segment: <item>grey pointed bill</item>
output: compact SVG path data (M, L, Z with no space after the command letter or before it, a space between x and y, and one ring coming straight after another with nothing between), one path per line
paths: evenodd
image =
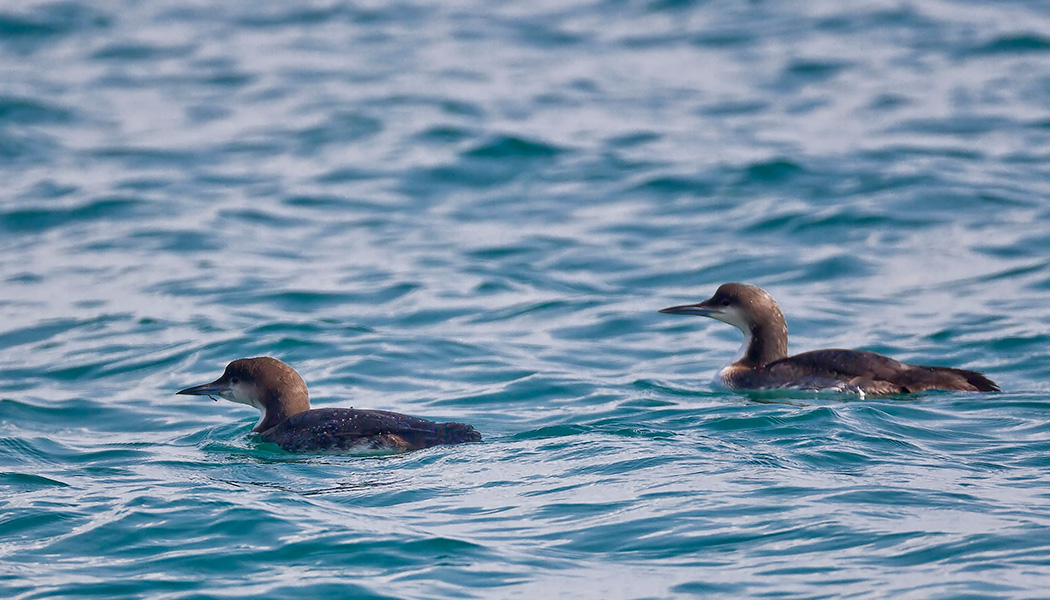
M677 314L703 316L710 317L724 312L717 307L708 306L703 302L696 304L683 305L664 308L657 312L668 314Z
M208 396L217 402L219 396L228 389L228 385L222 379L209 383L190 387L176 392L176 395L191 395Z

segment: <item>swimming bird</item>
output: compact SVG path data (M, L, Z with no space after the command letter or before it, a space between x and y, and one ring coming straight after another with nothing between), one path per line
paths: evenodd
M944 367L907 364L870 351L835 349L818 350L787 356L788 331L784 316L772 296L757 286L740 283L724 283L712 297L699 303L661 309L661 313L706 316L732 325L744 333L744 343L737 358L718 372L718 381L726 387L734 389L769 389L788 388L874 394L912 393L927 390L999 391L999 387L984 375L974 371Z
M228 364L222 376L213 382L180 390L175 394L217 397L258 408L262 417L251 431L259 433L263 441L274 443L289 452L346 451L407 451L443 444L454 444L481 441L481 436L472 426L455 422L440 423L388 411L345 408L311 409L306 383L292 367L273 357L238 358Z

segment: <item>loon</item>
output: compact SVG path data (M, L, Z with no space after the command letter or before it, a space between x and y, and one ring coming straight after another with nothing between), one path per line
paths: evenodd
M745 334L739 357L718 372L718 381L729 389L775 389L784 388L833 391L864 394L890 394L911 393L929 390L1000 391L998 386L982 374L974 371L944 367L907 364L870 351L835 349L818 350L787 356L788 331L785 319L778 305L771 295L757 286L740 283L724 283L711 298L696 304L669 307L658 311L662 313L706 316L732 325Z
M407 451L443 444L454 444L481 441L481 436L472 426L460 423L438 423L389 411L346 408L311 409L306 383L292 367L273 357L239 358L228 364L222 376L213 382L180 390L175 394L217 397L254 407L261 411L261 418L251 431L259 433L262 441L274 443L289 452L347 451Z

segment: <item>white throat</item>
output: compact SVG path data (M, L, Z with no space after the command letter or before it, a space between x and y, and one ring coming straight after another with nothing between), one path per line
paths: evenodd
M743 342L732 359L729 364L732 364L744 358L753 340L752 334L749 328L741 329L743 336Z
M731 388L730 381L730 376L733 371L737 369L734 365L746 355L752 341L752 335L749 328L741 330L744 336L743 342L736 353L731 360L727 363L718 371L713 379L713 384L726 388Z
M715 319L731 325L739 330L743 336L741 345L733 357L716 374L713 381L715 385L730 388L731 375L733 371L737 369L734 365L746 356L753 339L751 328L746 318L736 306L729 306L721 313L710 315Z
M253 428L253 430L258 427L266 420L267 414L265 408L258 407L261 413L260 418Z
M728 324L738 329L743 335L743 340L742 344L735 355L730 361L730 365L742 359L746 354L753 340L750 324L735 305L726 308L723 312L711 315L711 317Z
M247 405L255 408L260 411L261 415L259 420L255 426L256 428L266 419L267 411L264 405L258 400L257 391L254 387L243 383L239 383L230 386L227 390L220 394L220 397L233 402Z

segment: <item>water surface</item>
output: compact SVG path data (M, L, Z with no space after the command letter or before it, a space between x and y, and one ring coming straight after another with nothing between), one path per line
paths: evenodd
M1050 586L1050 425L1047 294L1050 289L1050 11L1039 2L719 2L347 3L85 2L71 0L0 7L0 591L4 597L235 598L1037 598ZM715 389L710 379L739 346L739 332L718 322L657 314L657 308L702 300L725 280L761 284L780 301L790 325L792 352L834 346L875 350L908 361L982 370L1003 387L1002 394L941 393L866 399L810 394L757 397ZM217 378L229 359L273 355L295 366L309 382L315 405L380 408L476 425L486 443L378 457L285 454L249 435L258 415L243 405L172 396L177 389Z

